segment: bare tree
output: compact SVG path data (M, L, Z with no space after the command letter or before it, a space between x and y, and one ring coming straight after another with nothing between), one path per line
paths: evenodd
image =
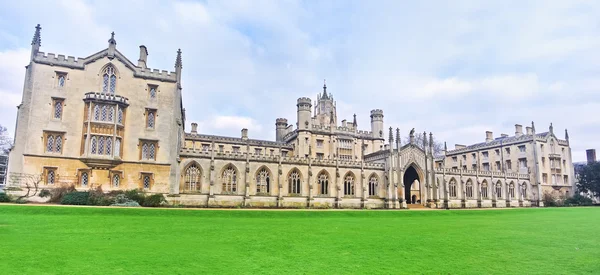
M39 190L39 186L43 181L43 175L39 174L12 173L11 172L10 176L10 185L13 187L24 188L26 192L22 195L17 198L18 201L21 200L36 196Z
M8 154L9 151L12 146L13 141L12 140L8 135L8 133L7 128L0 125L0 154Z
M444 145L442 142L438 142L436 138L434 136L433 138L433 154L434 156L438 156L443 155ZM424 149L423 138L423 133L416 132L415 135L415 145L416 145L422 149ZM406 135L402 140L402 144L406 144L410 143L410 135ZM429 136L427 136L427 140L426 141L428 147L429 145Z

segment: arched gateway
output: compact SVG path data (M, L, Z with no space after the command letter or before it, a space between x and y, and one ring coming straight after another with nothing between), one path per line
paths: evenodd
M424 180L422 177L418 167L413 163L406 168L404 172L403 180L404 186L404 198L407 204L420 204L423 202L423 198L422 193Z

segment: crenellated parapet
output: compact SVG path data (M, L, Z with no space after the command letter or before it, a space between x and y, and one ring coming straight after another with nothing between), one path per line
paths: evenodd
M372 120L378 120L383 119L383 110L379 109L375 109L370 111L371 115L370 116Z
M443 168L435 168L435 174L444 174L452 176L473 176L488 177L499 178L522 179L529 179L529 174L514 173L508 172L488 171L466 170L457 169Z

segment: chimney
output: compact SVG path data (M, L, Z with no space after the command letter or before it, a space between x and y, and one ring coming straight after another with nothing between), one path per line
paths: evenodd
M523 126L519 124L515 124L515 137L519 137L523 135L522 127Z
M526 127L526 134L528 135L532 135L533 133L532 128L530 127Z
M455 150L460 149L466 148L466 146L464 145L459 144L455 144Z
M489 131L486 131L486 142L490 142L493 141L493 132Z
M586 151L587 159L587 163L590 164L596 161L596 153L595 149L587 149Z
M197 134L197 128L198 124L196 123L191 123L191 129L192 127L191 132L193 134Z
M138 67L140 67L146 69L147 67L147 60L148 52L146 46L142 45L140 45L139 48L140 48L140 52L139 57L140 55L138 62Z
M347 120L345 119L343 120L342 121L342 127L347 127Z
M243 128L241 131L241 137L243 140L247 140L248 138L248 130L247 128Z

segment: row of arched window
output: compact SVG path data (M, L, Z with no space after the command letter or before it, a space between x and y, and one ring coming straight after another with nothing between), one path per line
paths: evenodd
M96 121L110 122L114 122L115 116L115 109L116 105L99 104L95 104L94 106L93 113L93 120ZM117 123L122 124L123 124L123 110L122 108L118 108L117 115L116 120L117 118Z
M106 155L111 156L114 149L114 156L120 156L121 144L121 138L116 138L113 147L113 138L109 136L92 136L90 140L90 153L96 155Z
M81 187L89 187L89 180L90 176L88 172L81 172L79 178L79 182ZM151 174L143 174L142 179L142 186L144 190L149 190L151 187ZM110 184L112 188L119 188L121 180L121 175L117 173L112 175ZM51 181L53 185L55 176L53 170L47 173L47 181Z
M450 197L457 197L457 183L455 179L451 179L449 183L448 189ZM472 181L468 180L465 186L465 196L468 198L474 198L474 190ZM494 194L497 196L495 197L501 199L503 194L502 189L502 184L499 180L494 186ZM488 189L488 183L484 180L481 187L481 198L485 199L489 198ZM508 193L509 199L515 198L515 185L512 181L508 186ZM527 186L525 182L520 185L521 189L521 194L526 194Z
M184 181L181 188L183 192L201 192L201 179L202 175L200 166L195 162L186 168L183 175ZM231 164L225 167L222 171L219 179L223 193L236 193L238 190L238 180L237 169ZM256 184L256 194L268 194L271 192L272 180L272 176L270 172L266 167L261 167L257 172L255 176ZM298 195L302 194L302 178L299 170L295 168L288 173L287 184L289 194ZM318 195L330 195L329 185L330 179L328 172L322 171L316 176L317 189ZM354 196L357 187L355 177L350 171L344 178L343 183L343 191L344 196ZM377 176L373 174L369 177L368 186L368 196L377 196L379 180Z

